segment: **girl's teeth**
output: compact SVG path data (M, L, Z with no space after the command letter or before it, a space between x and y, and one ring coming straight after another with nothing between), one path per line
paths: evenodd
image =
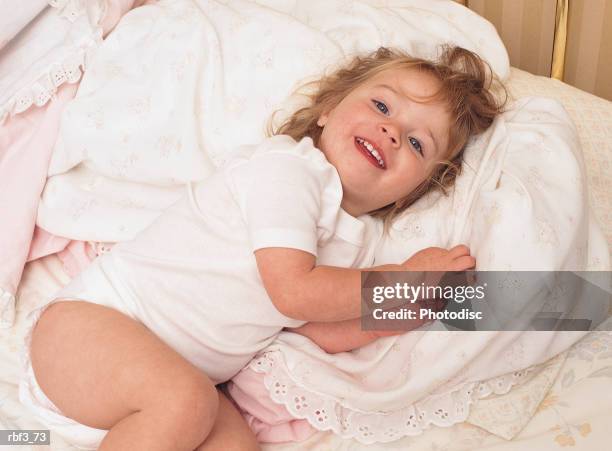
M358 137L358 142L366 147L366 148L376 159L381 167L385 165L384 164L380 155L374 147L368 142L363 139L359 138Z

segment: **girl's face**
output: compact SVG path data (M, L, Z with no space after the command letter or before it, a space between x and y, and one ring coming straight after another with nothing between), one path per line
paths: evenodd
M388 69L378 74L351 92L334 108L320 117L317 123L324 128L318 145L328 160L338 171L343 188L342 207L351 215L358 216L383 207L405 197L426 180L438 161L447 157L448 131L452 120L443 103L419 103L410 99L433 95L439 89L439 82L430 74L413 69Z

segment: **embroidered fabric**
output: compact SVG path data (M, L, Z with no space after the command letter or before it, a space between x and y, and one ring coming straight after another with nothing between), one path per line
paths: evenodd
M86 62L90 57L93 49L102 41L102 29L100 24L106 13L107 7L106 0L87 1L83 0L50 0L49 5L54 8L59 16L74 24L80 17L86 15L91 28L90 33L73 42L72 47L68 52L69 56L50 64L34 82L22 88L7 100L0 108L0 123L4 122L10 115L15 115L27 110L33 105L40 107L46 104L53 96L59 87L65 83L75 83L79 81L85 68Z
M249 366L254 371L265 374L264 382L272 400L285 406L294 417L307 420L314 428L323 431L330 430L344 438L352 438L364 444L392 442L406 436L420 435L432 425L443 427L449 427L467 419L471 406L475 401L493 395L507 394L513 386L520 384L532 377L537 366L483 381L465 383L446 393L431 395L422 401L400 410L388 412L364 412L344 407L339 400L306 390L292 380L279 351L269 351L253 359Z

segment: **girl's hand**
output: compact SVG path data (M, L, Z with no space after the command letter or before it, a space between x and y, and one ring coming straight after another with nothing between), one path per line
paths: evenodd
M475 258L471 256L469 248L464 245L459 245L447 250L442 248L432 247L421 250L400 265L401 269L407 271L430 272L426 274L424 282L428 285L434 285L438 284L443 273L449 271L463 271L475 268ZM410 309L417 311L421 308L426 308L433 311L442 311L446 306L446 301L433 299L419 299L412 303L400 303L385 310ZM374 339L402 334L422 326L431 321L415 319L402 322L403 330L381 330L369 331L370 336ZM395 280L386 280L393 275L386 274L385 283L392 285Z
M400 335L408 332L408 330L377 330L373 331L369 331L373 338L374 339L391 336ZM414 328L418 327L420 326L416 326Z
M424 249L418 252L401 264L404 270L413 271L463 271L475 268L476 260L470 255L470 251L468 247L464 245L458 245L448 250L436 247L432 247Z

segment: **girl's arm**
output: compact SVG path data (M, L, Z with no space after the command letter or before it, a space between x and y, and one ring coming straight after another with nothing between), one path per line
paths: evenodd
M277 309L286 316L303 321L341 321L361 317L361 271L461 271L474 267L476 261L469 254L469 249L465 246L457 246L449 250L437 248L428 248L417 253L402 264L394 265L384 265L360 270L327 266L315 266L315 257L311 254L300 250L287 248L263 248L255 251L258 270L267 293Z
M388 336L397 335L413 330L429 322L428 320L416 318L411 320L402 320L402 330L363 330L362 318L341 321L327 322L311 322L297 328L287 328L286 331L296 333L307 337L328 353L332 354L342 352L350 351L364 346L379 338ZM416 312L423 307L439 311L446 306L444 300L425 300L395 308L389 310L395 310L399 308L411 308Z
M332 354L342 352L351 351L366 345L379 338L385 336L398 335L407 331L365 331L361 329L361 318L334 322L310 322L298 328L290 329L286 329L287 331L300 334L307 337L328 353Z
M311 254L301 250L285 248L264 248L255 251L258 270L266 290L275 307L283 314L291 318L306 321L339 321L361 317L361 270L328 266L315 266L315 257ZM401 271L400 265L385 265L371 270Z
M378 338L374 331L365 331L361 330L361 318L332 322L310 322L298 328L290 329L286 329L287 331L300 334L307 337L315 343L326 352L331 354L348 351L364 346Z

